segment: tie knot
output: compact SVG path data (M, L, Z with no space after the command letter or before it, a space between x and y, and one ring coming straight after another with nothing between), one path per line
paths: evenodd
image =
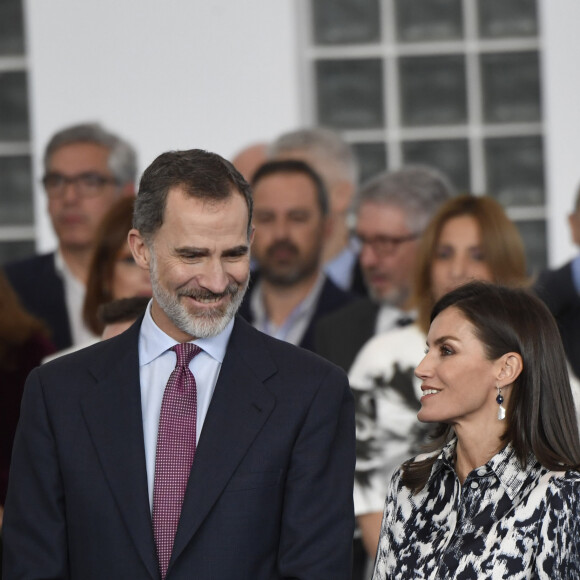
M176 345L171 348L177 355L177 360L176 367L188 367L190 361L202 350L197 345L190 343L181 343Z

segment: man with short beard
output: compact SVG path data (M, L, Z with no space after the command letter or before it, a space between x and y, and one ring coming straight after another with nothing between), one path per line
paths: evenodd
M297 160L279 160L265 163L257 171L252 181L254 192L254 222L256 229L252 249L257 268L252 287L245 299L240 312L254 327L269 335L313 351L313 329L318 319L343 306L352 300L353 296L337 287L321 270L324 243L328 232L328 216L329 206L327 190L320 176L305 162Z
M321 358L260 333L235 315L248 285L252 220L251 188L231 164L217 155L199 150L165 152L152 163L141 179L129 241L136 263L150 272L154 296L143 317L124 333L35 369L28 378L15 445L4 522L4 579L29 578L203 580L242 578L257 580L296 579L349 580L354 521L352 492L355 451L353 402L345 373ZM286 247L278 251L292 259L293 251Z

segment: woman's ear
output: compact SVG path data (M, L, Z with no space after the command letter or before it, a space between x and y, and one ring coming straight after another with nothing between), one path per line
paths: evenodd
M523 361L520 353L510 352L503 355L500 359L500 368L497 379L501 387L507 386L513 383L521 373L523 369Z

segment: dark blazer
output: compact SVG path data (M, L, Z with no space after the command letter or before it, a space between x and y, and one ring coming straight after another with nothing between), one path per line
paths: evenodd
M362 347L375 333L376 322L379 310L379 305L368 298L361 298L319 320L314 330L314 351L348 372L358 353Z
M316 305L314 314L298 346L313 351L315 350L314 337L314 330L319 320L350 303L357 299L354 295L341 289L327 277L325 281ZM251 285L246 294L239 311L240 315L251 324L253 323L253 315L250 307L251 299L256 283L259 278L259 273L253 273Z
M354 522L352 496L355 449L353 401L344 372L317 356L261 334L237 317L198 444L166 580L273 580L277 579L348 580ZM26 386L15 444L4 522L4 580L27 578L98 580L159 579L148 496L140 398L137 323L121 335L43 365L31 373Z
M534 288L538 295L548 307L555 318L559 328L567 358L576 377L580 378L580 298L574 285L572 274L571 261L558 269L543 271L539 276Z
M55 253L50 253L36 256L16 262L11 263L4 266L4 273L17 294L23 306L32 314L44 321L51 334L50 338L58 351L72 346L72 338L69 319L65 301L65 294L63 282L55 267Z

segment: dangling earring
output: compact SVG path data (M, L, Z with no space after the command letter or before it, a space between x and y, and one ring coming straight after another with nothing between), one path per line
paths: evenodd
M503 406L504 399L501 393L501 387L497 383L496 387L498 391L498 394L496 398L496 402L497 402L499 406L498 413L498 420L504 420L506 415L506 410Z

